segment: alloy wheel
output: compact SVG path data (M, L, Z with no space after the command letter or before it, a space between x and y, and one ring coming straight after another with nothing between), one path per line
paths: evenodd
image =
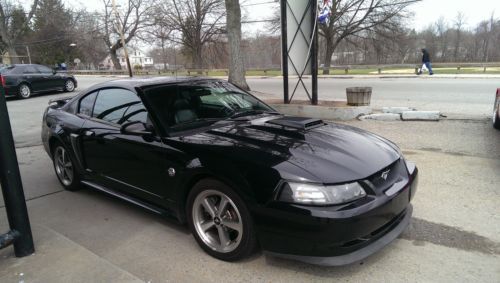
M71 80L67 80L65 83L65 90L68 92L72 92L75 88L74 82Z
M31 94L31 90L28 85L24 84L22 84L19 88L19 92L22 98L29 98Z
M73 167L71 160L66 151L62 146L58 146L55 151L54 158L55 167L56 173L61 181L65 186L69 186L72 184L74 176Z
M193 224L198 235L205 244L213 250L222 253L228 253L235 250L239 245L241 241L243 233L243 225L240 213L234 202L228 196L221 192L213 190L207 190L200 193L194 201L192 209Z

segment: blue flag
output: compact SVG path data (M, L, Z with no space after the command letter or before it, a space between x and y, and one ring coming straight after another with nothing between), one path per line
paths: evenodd
M317 0L321 2L319 4L319 8L318 19L319 23L324 24L328 24L331 12L332 2L332 0Z

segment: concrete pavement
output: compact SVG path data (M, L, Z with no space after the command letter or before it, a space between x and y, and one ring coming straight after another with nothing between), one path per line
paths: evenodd
M73 193L62 190L53 171L51 162L40 145L40 119L48 100L68 94L42 95L26 100L10 99L8 103L35 241L36 249L35 255L21 259L14 258L12 248L0 250L0 282L149 282L281 282L330 281L339 280L349 282L500 282L500 190L500 131L495 131L484 117L489 114L497 81L490 79L461 80L446 78L375 78L371 77L349 80L336 78L320 80L320 85L326 98L341 99L344 88L353 84L374 84L374 93L381 93L373 102L391 106L429 107L442 106L461 119L469 115L474 120L446 120L438 122L396 122L354 121L342 122L375 132L396 142L402 149L407 158L416 162L420 170L420 184L414 203L414 217L411 227L397 240L381 252L369 258L361 264L338 268L317 267L266 256L260 253L247 260L236 263L226 263L211 258L199 248L187 229L171 220L162 218L127 203L88 189ZM261 98L280 97L279 78L265 79L251 79L248 80L253 89L262 89ZM111 78L81 77L80 89ZM7 224L4 209L0 209L0 231L7 231Z
M211 258L199 248L187 229L171 220L162 218L129 204L89 189L82 190L74 193L61 190L49 159L41 146L17 148L36 245L36 255L21 259L14 258L12 248L0 250L0 282L19 282L21 272L26 282L275 282L337 281L360 282L497 282L500 277L500 193L497 188L500 183L500 133L483 121L397 122L351 121L345 123L373 131L391 139L401 146L407 158L416 162L420 170L420 184L414 203L414 217L411 228L385 249L357 265L335 268L317 267L266 256L259 253L247 260L236 263L226 263ZM0 232L7 229L5 211L0 208Z
M371 109L380 110L384 107L399 107L403 106L416 108L420 110L436 110L440 111L449 118L456 119L490 119L493 106L495 90L500 84L497 77L488 77L471 79L466 77L458 79L437 76L429 77L420 76L416 78L394 78L367 76L362 76L350 79L342 79L335 77L319 80L319 99L324 100L346 101L345 88L354 86L367 85L373 87ZM15 139L18 146L27 146L41 144L39 135L41 118L48 101L53 98L62 97L75 94L58 93L52 94L39 95L26 100L21 100L10 98L8 102L8 107L13 127ZM271 99L282 99L282 82L280 78L273 77L271 78L248 78L248 83L259 98L266 100ZM85 76L78 76L79 85L78 92L97 83L116 79L120 77ZM299 91L294 99L308 99L303 92Z

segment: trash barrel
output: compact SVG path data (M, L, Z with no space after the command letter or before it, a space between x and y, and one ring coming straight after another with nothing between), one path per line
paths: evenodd
M349 87L351 88L346 88L347 101L348 105L355 106L365 106L370 105L371 96L372 92L372 87Z

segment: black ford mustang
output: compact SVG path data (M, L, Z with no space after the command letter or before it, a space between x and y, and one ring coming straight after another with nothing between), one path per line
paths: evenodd
M97 85L72 98L53 101L44 114L42 136L45 148L52 159L57 176L66 189L75 190L84 185L108 193L157 213L172 216L189 225L197 242L207 253L219 259L231 261L248 256L258 246L271 254L322 265L342 265L358 261L377 251L395 239L408 226L412 212L411 200L417 188L417 167L404 159L396 145L374 134L352 127L324 122L320 120L283 116L258 99L225 81L195 78L117 80Z

